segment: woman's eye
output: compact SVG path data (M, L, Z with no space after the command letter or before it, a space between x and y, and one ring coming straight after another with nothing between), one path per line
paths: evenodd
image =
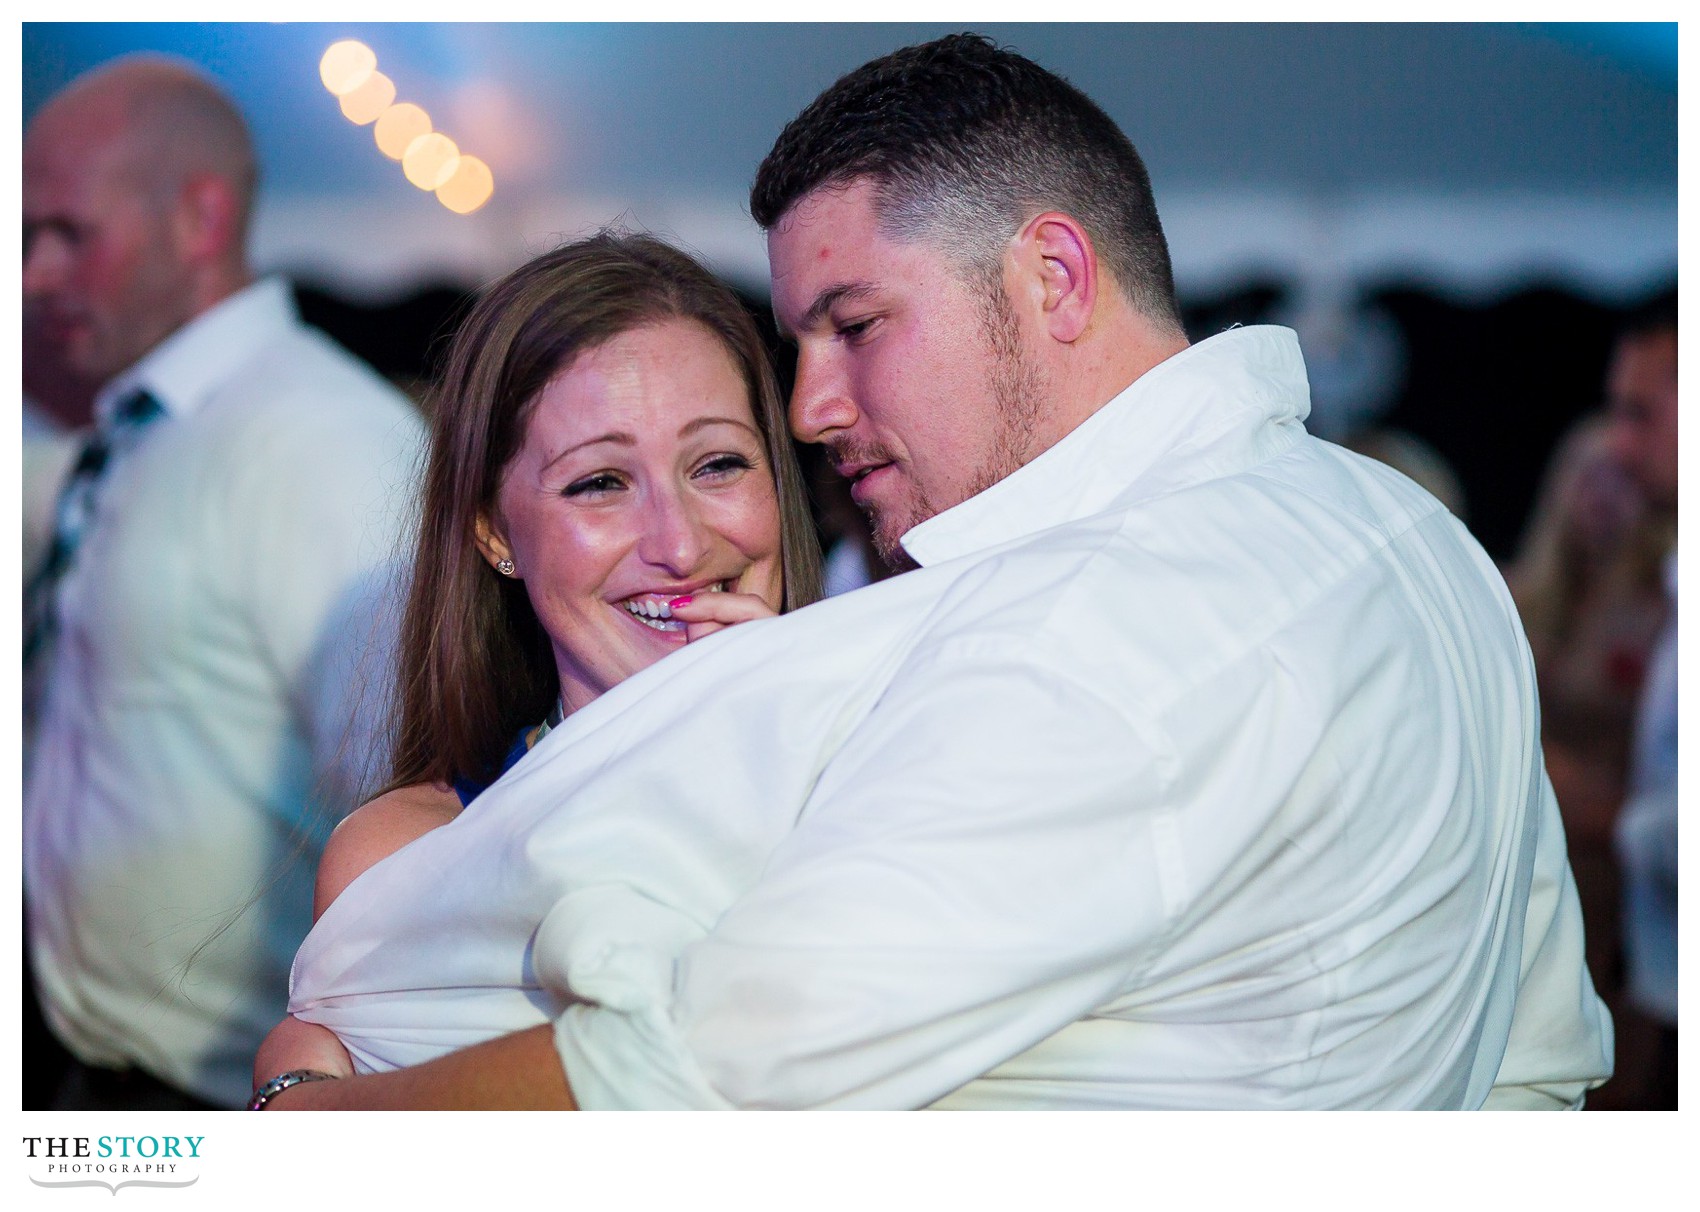
M612 473L600 472L573 481L563 491L563 495L570 497L599 494L618 490L623 486L620 478Z
M740 454L726 453L705 460L699 467L696 474L700 476L717 477L729 476L734 473L751 469L753 465L748 458Z

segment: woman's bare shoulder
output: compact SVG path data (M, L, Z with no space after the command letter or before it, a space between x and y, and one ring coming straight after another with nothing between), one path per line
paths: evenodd
M329 839L319 865L315 889L313 917L315 921L352 881L374 864L434 829L454 819L463 807L452 789L443 784L421 783L389 791L355 810L337 826Z

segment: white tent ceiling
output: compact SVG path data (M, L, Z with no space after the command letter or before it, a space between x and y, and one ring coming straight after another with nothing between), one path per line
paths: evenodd
M1074 80L1122 124L1147 158L1184 289L1212 290L1246 275L1357 281L1398 274L1456 290L1495 291L1534 279L1564 281L1600 295L1629 294L1676 269L1677 98L1674 26L1104 24L976 25ZM671 233L750 286L765 280L761 242L743 209L754 167L783 123L837 75L882 52L960 25L30 24L23 26L24 116L76 72L120 53L147 48L187 56L223 82L251 116L267 185L256 234L258 260L356 292L385 295L425 280L479 280L563 236L615 220ZM455 216L405 182L364 130L345 121L317 78L318 57L333 40L362 37L401 92L495 171L496 198L473 216Z

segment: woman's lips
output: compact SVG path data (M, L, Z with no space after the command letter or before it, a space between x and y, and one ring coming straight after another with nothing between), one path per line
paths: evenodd
M720 581L689 590L681 590L665 593L642 593L623 599L616 604L633 619L649 629L668 634L682 634L686 626L685 621L672 618L670 601L688 592L696 594L727 591L730 581Z

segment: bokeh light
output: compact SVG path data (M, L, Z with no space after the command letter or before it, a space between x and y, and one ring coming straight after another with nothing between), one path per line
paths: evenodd
M376 68L376 55L368 46L356 40L342 40L331 45L320 59L320 75L325 87L334 95L343 96L362 85Z
M391 106L378 117L374 129L374 138L381 151L392 160L401 161L412 141L431 132L431 121L428 114L420 107L411 103L404 102Z
M410 182L422 190L433 191L451 179L458 167L460 155L457 145L445 135L431 131L413 140L404 153L402 161L404 173Z
M458 214L469 214L484 205L493 194L493 175L485 162L474 156L463 154L453 175L435 191L438 199L446 208Z
M421 190L434 193L443 206L456 214L469 214L485 205L494 193L493 175L485 160L462 154L454 140L434 130L430 115L419 106L408 102L397 103L398 86L389 76L376 70L377 55L363 43L349 38L332 44L320 59L320 76L327 90L338 97L343 116L357 125L372 124L374 141L384 155L399 162L408 181Z
M393 82L384 73L373 71L362 84L340 97L340 105L343 115L356 125L366 125L378 119L394 102L397 90Z

